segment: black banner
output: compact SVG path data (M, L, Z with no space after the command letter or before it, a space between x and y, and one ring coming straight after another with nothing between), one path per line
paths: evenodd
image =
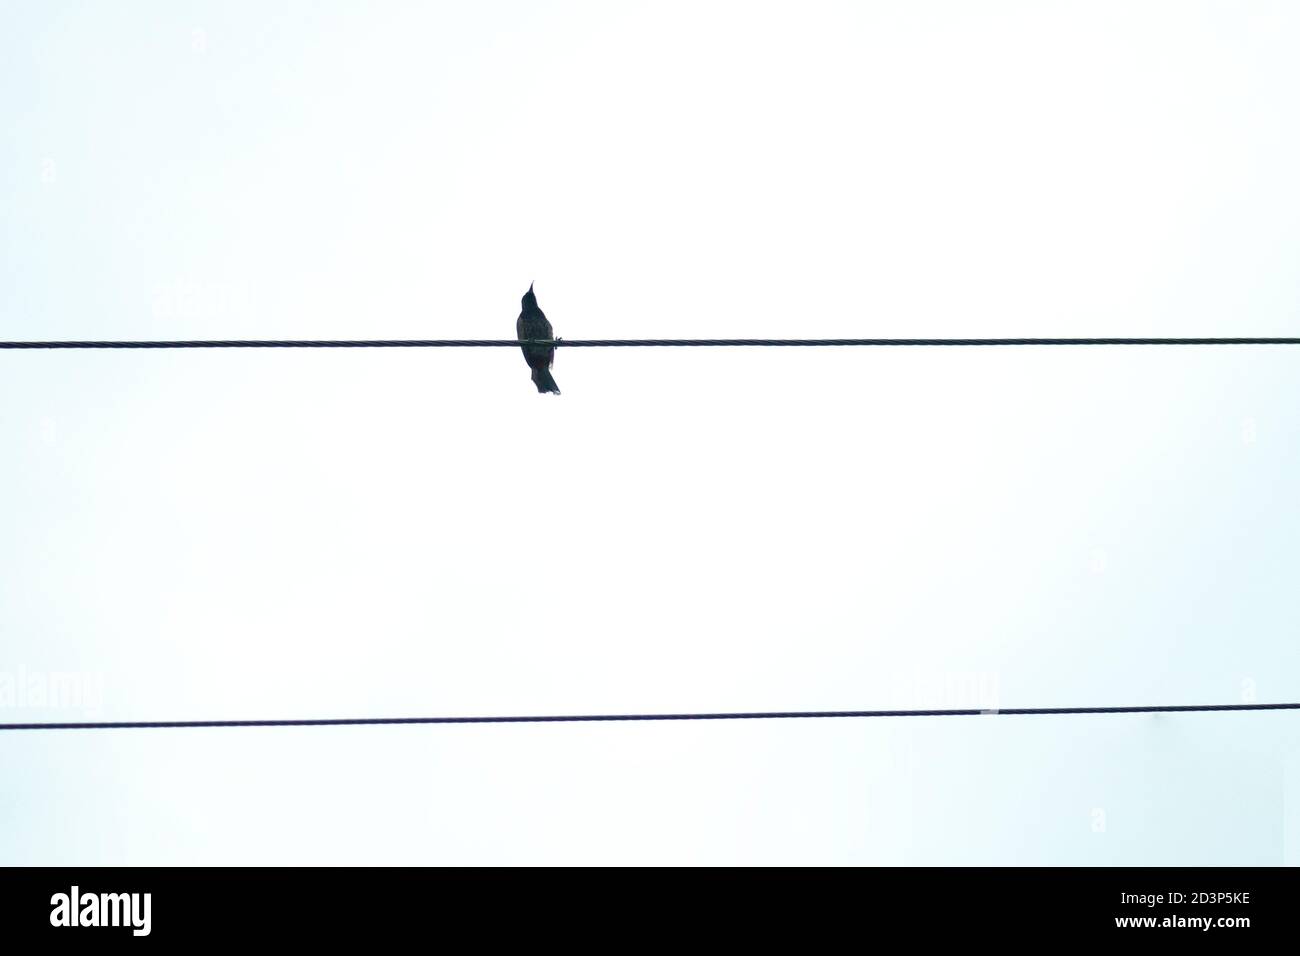
M41 869L0 871L0 921L7 943L50 944L73 936L79 944L173 942L231 943L258 941L384 942L423 937L432 946L453 945L467 934L479 942L595 942L615 945L756 939L767 944L803 944L836 936L868 946L893 937L983 946L1012 941L1130 940L1140 945L1211 940L1220 945L1295 936L1299 882L1291 869L957 869L686 870L196 869Z

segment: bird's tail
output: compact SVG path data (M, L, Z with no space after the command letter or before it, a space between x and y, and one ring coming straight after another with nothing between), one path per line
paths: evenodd
M549 393L560 394L560 390L549 370L545 368L540 368L532 370L532 380L536 385L539 393Z

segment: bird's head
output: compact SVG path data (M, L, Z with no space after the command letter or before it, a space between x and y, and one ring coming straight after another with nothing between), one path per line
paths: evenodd
M530 287L529 289L522 298L522 305L525 310L532 308L537 308L537 301L534 293L532 284L530 282Z

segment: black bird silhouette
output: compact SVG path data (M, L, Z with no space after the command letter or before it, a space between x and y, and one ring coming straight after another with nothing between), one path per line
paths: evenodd
M531 283L529 290L522 298L522 310L517 320L517 338L521 340L553 340L552 326L538 305ZM560 394L560 390L551 374L550 369L554 359L554 346L525 345L520 347L532 373L532 379L540 393L551 393Z

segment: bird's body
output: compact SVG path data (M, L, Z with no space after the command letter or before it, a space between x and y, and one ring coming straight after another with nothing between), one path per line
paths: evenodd
M531 285L522 299L522 309L516 324L517 338L521 340L550 340L554 338L551 324L539 307ZM555 346L521 345L526 362L532 370L532 379L540 393L553 393L559 395L560 391L550 371L554 358Z

